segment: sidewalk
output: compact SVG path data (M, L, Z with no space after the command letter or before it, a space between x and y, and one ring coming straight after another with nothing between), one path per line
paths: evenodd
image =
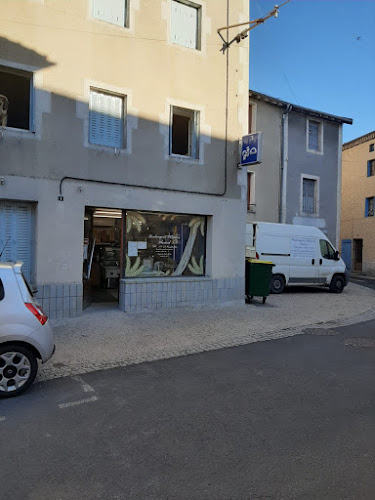
M83 317L51 321L55 328L56 344L56 354L41 370L37 380L46 380L63 376L75 375L97 370L173 357L250 343L302 334L306 328L330 328L354 323L375 318L375 291L350 282L342 294L332 294L326 289L319 288L291 289L280 295L271 295L263 306L260 298L255 298L253 303L237 307L230 306L163 310L154 312L126 314L118 310L116 306L106 304L93 306L84 311Z

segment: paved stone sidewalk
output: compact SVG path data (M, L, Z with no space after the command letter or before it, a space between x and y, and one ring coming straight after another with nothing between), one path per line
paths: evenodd
M308 328L330 328L375 318L375 290L350 283L342 294L331 294L328 290L319 288L291 289L282 295L271 295L263 306L261 299L255 298L252 303L234 307L230 306L163 310L146 313L125 314L112 305L99 305L88 308L82 317L54 321L57 350L55 355L40 371L38 379L43 380L64 376L80 374L98 370L212 350L255 342L301 334Z

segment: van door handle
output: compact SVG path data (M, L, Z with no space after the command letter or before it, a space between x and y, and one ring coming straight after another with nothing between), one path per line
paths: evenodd
M319 262L320 265L322 265L322 259L320 259Z
M312 265L316 264L315 263L315 259L312 259Z

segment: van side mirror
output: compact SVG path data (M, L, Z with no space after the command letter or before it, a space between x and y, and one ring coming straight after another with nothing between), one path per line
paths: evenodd
M339 261L340 259L340 255L338 251L336 250L334 253L334 259L335 261Z

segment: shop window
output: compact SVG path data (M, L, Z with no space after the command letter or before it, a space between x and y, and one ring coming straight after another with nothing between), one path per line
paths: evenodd
M89 112L89 142L93 144L121 149L124 142L124 131L125 97L120 95L114 94L99 90L94 89L90 89Z
M126 211L125 277L170 277L177 276L188 277L205 275L206 220L205 216L131 211Z
M93 17L99 20L103 21L123 27L127 27L127 0L92 0L92 13Z
M27 130L32 130L32 74L18 70L14 70L10 68L0 67L0 95L6 96L7 118L6 126L12 128Z
M199 117L199 112L192 110L172 106L171 111L170 143L170 154L173 154L190 157L196 159L198 158L198 131L199 127L198 123Z
M171 11L171 41L176 44L190 48L200 50L200 24L201 10L200 6L189 1L182 1L172 0Z

